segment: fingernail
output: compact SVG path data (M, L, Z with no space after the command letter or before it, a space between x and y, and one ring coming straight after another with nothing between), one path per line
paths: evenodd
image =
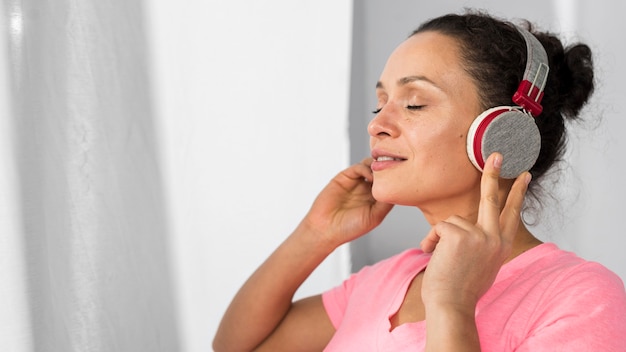
M527 173L525 177L526 186L527 185L530 183L530 182L532 178L532 175L529 173Z
M495 168L500 168L502 164L502 156L498 154L494 158L493 164Z

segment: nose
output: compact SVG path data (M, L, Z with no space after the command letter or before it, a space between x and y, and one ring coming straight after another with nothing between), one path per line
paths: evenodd
M370 122L368 125L368 132L371 137L382 137L387 136L394 137L398 135L398 126L397 126L392 104L386 104L376 115Z

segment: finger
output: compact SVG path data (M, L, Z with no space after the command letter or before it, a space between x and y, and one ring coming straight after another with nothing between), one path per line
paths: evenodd
M371 158L367 158L358 163L353 165L343 171L343 175L351 179L356 180L362 180L364 179L368 181L372 181L373 177L372 171L370 167L372 161Z
M428 234L426 236L420 243L420 248L426 253L432 253L436 247L440 239L439 235L435 227L432 227Z
M452 232L461 233L464 235L472 229L474 225L462 217L456 216L451 216L451 217L433 226L427 235L420 243L420 247L424 252L429 253L433 252L443 237L449 236Z
M477 224L488 234L499 234L500 230L499 218L501 213L499 195L499 178L502 161L502 155L498 153L492 153L486 161L481 179L481 196L479 206Z
M420 242L420 246L422 250L426 253L432 253L436 246L439 241L439 237L433 226L425 238Z
M531 174L528 172L524 172L516 179L510 191L500 217L501 234L505 240L512 241L520 221L521 215L521 211L528 186L531 179Z
M363 159L360 164L365 166L366 168L367 169L363 171L368 175L364 177L367 182L373 182L373 173L371 169L371 165L373 161L373 158L369 157L368 157L364 159Z

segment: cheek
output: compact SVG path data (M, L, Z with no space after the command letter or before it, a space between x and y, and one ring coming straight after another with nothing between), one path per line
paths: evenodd
M462 182L471 181L470 183L474 182L477 176L480 177L480 173L471 162L467 152L467 137L466 133L458 134L449 142L449 147L446 151L447 156L441 154L440 157L446 160L445 169L441 172L446 175L449 182Z
M416 149L414 152L421 156L421 167L430 169L446 182L450 182L453 178L459 178L468 177L470 173L476 171L467 154L466 141L466 132L458 127L433 136L431 143L425 143L421 145L421 149Z
M412 146L413 152L418 158L429 162L438 163L445 161L467 159L466 144L466 132L462 127L456 126L445 126L434 129L431 127L427 133L416 134L412 136Z

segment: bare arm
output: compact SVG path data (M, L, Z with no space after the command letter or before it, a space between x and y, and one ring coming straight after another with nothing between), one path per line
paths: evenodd
M371 159L366 159L360 163L352 166L337 175L322 191L306 216L297 228L254 273L238 292L225 313L213 343L214 351L272 351L287 350L291 351L322 350L335 332L325 312L320 295L292 303L294 293L317 266L337 247L366 233L378 225L391 209L391 205L376 202L371 195L371 182L372 176L370 167Z
M329 319L323 306L321 295L317 295L294 302L289 312L281 323L268 339L264 341L260 347L254 351L261 352L278 352L283 351L287 352L296 351L322 351L335 333L335 329Z
M334 248L324 245L314 236L300 227L262 264L237 293L224 316L214 341L214 351L252 351L265 341L268 347L279 341L282 348L289 348L292 343L305 343L311 347L326 343L335 331L328 318L324 321L325 312L320 299L307 299L292 304L293 295L308 276ZM261 346L258 350L271 350ZM306 329L301 329L306 319ZM279 351L273 347L272 351ZM310 350L322 350L319 348Z

